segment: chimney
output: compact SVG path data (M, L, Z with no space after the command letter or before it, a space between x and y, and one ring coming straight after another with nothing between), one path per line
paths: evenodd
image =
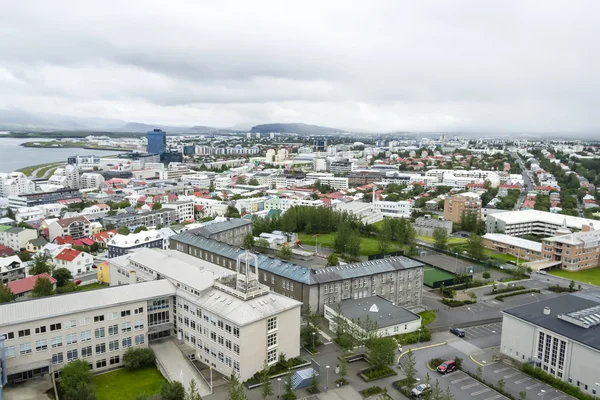
M585 224L583 225L582 226L581 231L583 232L587 232L593 230L591 224L590 225L586 224Z
M543 310L544 315L550 315L551 313L551 308L549 307L544 307L544 312Z

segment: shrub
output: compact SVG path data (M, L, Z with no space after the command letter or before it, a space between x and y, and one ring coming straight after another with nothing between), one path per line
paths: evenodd
M383 391L385 390L378 386L372 386L368 388L361 391L360 392L362 396L366 398L369 397L377 395L383 393Z
M441 300L442 303L452 308L461 306L465 305L474 304L476 303L476 301L470 300L465 300L463 301L451 299L452 300L446 299L445 298Z
M521 367L521 371L528 375L533 377L567 394L582 400L594 400L594 397L583 392L579 388L561 380L545 372L541 368L536 368L528 364L523 364Z
M488 293L488 295L500 294L505 293L522 290L526 290L527 288L524 286L516 286L512 287L508 287L500 289L495 289Z
M428 364L429 366L434 369L441 364L446 361L446 359L438 358L434 358L430 360L429 359Z
M568 287L563 287L557 284L558 285L551 285L546 288L551 291L556 293L560 293L569 292L569 293L578 291L574 288L572 289Z
M503 301L504 298L515 296L523 294L532 293L540 293L540 291L536 289L530 289L528 290L518 291L505 294L501 295L495 297L496 300Z
M387 377L392 376L397 374L393 369L387 366L383 366L377 368L373 367L363 370L360 374L363 379L368 382L369 381L380 379Z
M403 345L410 344L414 344L419 342L419 332L412 332L410 333L402 334L396 336L396 340ZM431 340L431 332L426 326L422 326L420 334L420 342L427 342Z
M154 365L155 361L155 355L152 349L148 348L129 348L123 356L123 364L127 370L136 370L147 366Z
M490 279L491 275L490 273L486 271L486 273L485 271L482 275L482 277L485 279Z

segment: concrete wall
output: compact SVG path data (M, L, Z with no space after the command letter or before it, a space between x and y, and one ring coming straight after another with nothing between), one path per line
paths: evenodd
M506 355L520 362L527 362L534 359L536 355L535 340L536 330L534 326L530 324L515 318L509 315L503 314L501 341L501 352Z

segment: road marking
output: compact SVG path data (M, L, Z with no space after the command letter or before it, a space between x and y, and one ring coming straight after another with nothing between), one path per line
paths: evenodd
M474 383L469 385L463 386L462 385L461 390L463 390L471 388L476 386L480 384L477 382Z
M515 376L519 374L519 372L515 372L504 376L504 378L510 378Z
M492 389L486 388L485 389L472 393L471 396L476 396L483 393L490 391Z
M503 396L498 394L497 395L484 399L486 400L494 400L502 397Z
M502 368L497 370L492 371L495 373L498 373L503 372L510 369L509 367L504 367L506 368Z
M552 400L558 400L566 398L566 396L565 395L561 395L561 396L551 399ZM540 396L543 394L541 392L537 394Z
M471 378L469 376L465 376L465 377L451 381L451 384L455 384L469 379Z
M529 390L542 385L541 383L537 383L533 385L531 385L525 388L527 390Z
M525 382L531 380L531 378L525 378L515 381L515 384L520 384Z

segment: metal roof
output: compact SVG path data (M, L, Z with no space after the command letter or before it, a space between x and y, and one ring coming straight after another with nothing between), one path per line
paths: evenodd
M167 280L159 280L150 282L87 291L71 293L37 299L8 303L0 305L0 326L6 326L31 321L47 319L97 309L103 309L107 307L112 307L137 301L142 301L155 298L174 295L176 291L174 285Z
M208 224L199 228L189 230L188 232L199 235L207 237L211 235L216 234L233 229L250 224L252 222L244 219L235 218L229 220L216 223Z
M345 300L340 303L341 315L349 320L356 320L360 319L364 321L368 317L373 321L377 323L378 328L383 328L395 325L402 324L421 319L419 315L413 313L402 307L396 306L386 299L379 296L366 297L368 298ZM333 309L335 308L329 305L327 306Z
M331 282L376 274L425 266L421 262L405 257L392 257L383 259L332 267L314 269L278 259L267 255L258 255L259 268L290 280L310 285ZM225 243L195 235L187 231L171 237L171 241L180 242L227 258L234 259L245 250Z
M510 315L578 342L600 351L600 325L590 326L586 328L568 320L569 314L574 315L573 319L580 316L577 312L583 310L590 310L600 305L600 297L581 294L567 294L505 310L503 312ZM543 314L546 307L550 308L550 315Z

